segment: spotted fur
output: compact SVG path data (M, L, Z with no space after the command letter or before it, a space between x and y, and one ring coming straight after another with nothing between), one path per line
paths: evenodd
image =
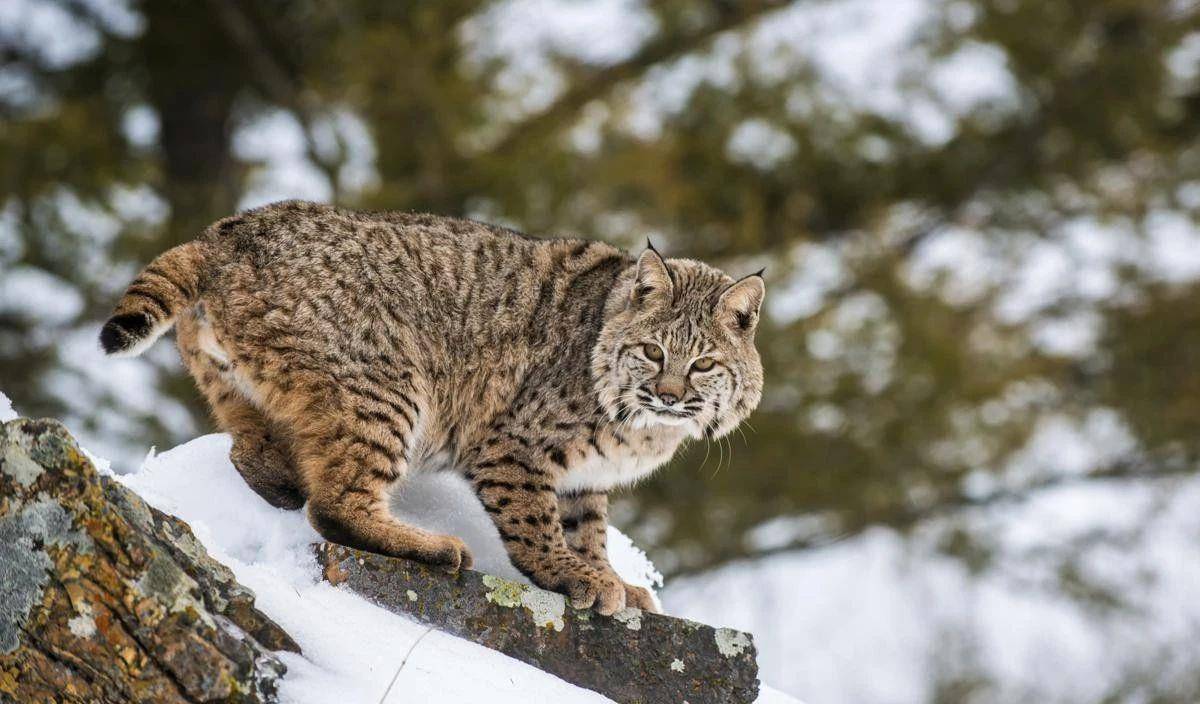
M763 292L761 276L736 281L699 261L664 259L651 249L636 259L607 244L575 239L537 239L472 221L405 213L362 213L302 202L283 202L218 221L198 239L158 257L129 288L100 335L110 354L138 353L174 323L183 360L212 407L218 425L233 436L232 460L252 488L275 506L306 509L313 525L328 540L455 569L471 565L471 555L459 538L425 532L397 521L387 510L388 494L413 466L451 466L467 476L508 549L512 563L538 585L569 595L578 605L612 613L627 604L653 608L647 592L623 584L608 563L605 544L608 490L636 481L667 461L685 438L726 434L755 408L761 392L762 372L752 339ZM646 358L648 344L658 345L661 359Z

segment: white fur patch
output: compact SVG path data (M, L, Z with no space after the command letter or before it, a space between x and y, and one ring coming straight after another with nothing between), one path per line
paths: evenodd
M114 351L107 355L114 358L130 358L138 356L155 343L157 339L167 332L173 324L173 320L163 324L159 324L152 328L147 335L142 338L133 346L127 349Z
M197 335L197 343L200 350L207 354L216 361L222 364L229 364L229 358L228 354L218 341L212 329L211 325L204 321L199 327Z
M230 365L230 357L228 353L216 337L211 325L202 317L197 333L197 345L202 352L221 365ZM240 373L236 367L231 367L222 372L222 377L234 385L237 390L249 401L257 405L261 405L258 392L244 374Z
M647 476L670 459L675 446L673 444L668 451L637 452L631 447L614 447L603 457L593 451L584 459L573 462L557 489L562 493L586 490L607 491L616 487L630 485Z

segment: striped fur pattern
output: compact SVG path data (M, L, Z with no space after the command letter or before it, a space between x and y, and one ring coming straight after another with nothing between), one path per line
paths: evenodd
M646 591L624 584L608 563L605 547L608 491L636 481L668 460L684 439L725 435L752 411L759 401L763 376L753 337L763 293L761 276L735 280L697 261L664 259L650 248L636 259L607 244L575 239L537 239L477 222L409 213L362 213L302 202L283 202L220 220L195 241L161 254L130 286L101 333L101 344L112 355L137 354L174 323L181 356L212 408L217 424L233 436L232 460L252 488L275 506L306 509L311 522L324 537L346 545L458 569L472 564L467 546L455 536L432 534L397 521L387 509L390 492L413 467L449 467L466 475L502 537L514 565L535 583L609 615L627 605L654 608Z

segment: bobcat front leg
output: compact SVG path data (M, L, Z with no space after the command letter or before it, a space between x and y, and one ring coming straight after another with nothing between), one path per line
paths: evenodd
M558 495L558 507L567 544L573 551L598 570L617 575L608 559L606 544L608 517L608 498L606 492L584 491ZM625 605L657 613L659 609L649 591L643 588L625 583Z
M567 545L558 508L553 476L549 467L543 466L528 453L518 453L514 447L505 452L501 443L491 445L493 451L476 462L469 473L475 492L495 524L513 564L537 586L567 595L578 608L594 607L601 614L610 615L624 608L626 591L623 582L610 570L600 570L590 564Z

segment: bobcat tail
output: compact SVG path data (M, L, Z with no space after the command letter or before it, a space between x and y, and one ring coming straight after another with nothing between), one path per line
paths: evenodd
M128 287L100 333L100 344L109 356L129 357L139 355L172 326L176 316L196 302L202 275L206 267L205 246L199 242L190 242L170 249L153 260Z

